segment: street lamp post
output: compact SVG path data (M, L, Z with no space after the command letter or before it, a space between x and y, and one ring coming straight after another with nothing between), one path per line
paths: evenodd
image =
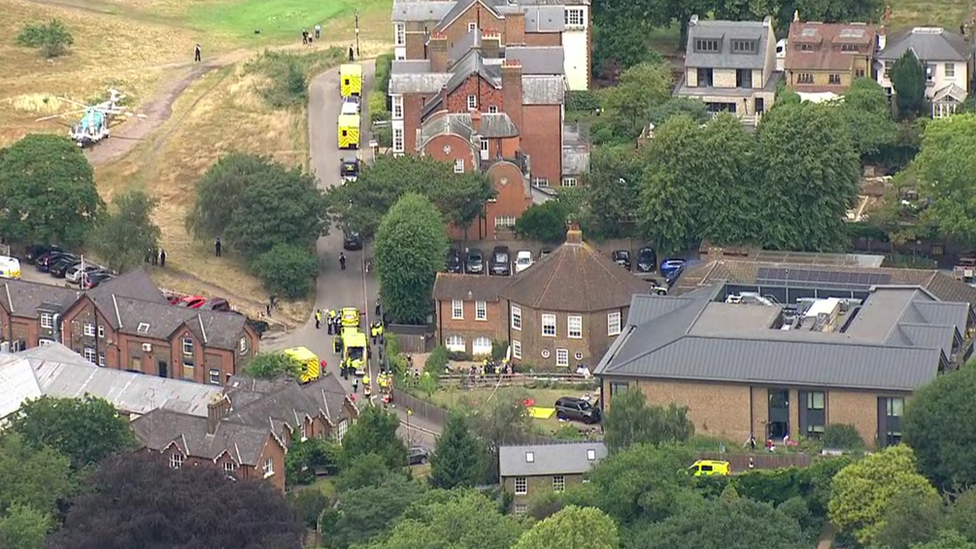
M355 12L355 23L356 45L356 54L357 58L360 57L360 44L359 37L360 33L359 22L359 18L358 9Z

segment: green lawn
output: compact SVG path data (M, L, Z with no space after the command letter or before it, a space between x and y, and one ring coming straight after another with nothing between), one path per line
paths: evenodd
M913 26L940 26L955 32L959 32L959 27L968 17L970 2L962 0L892 0L890 3L892 12L891 21L892 30L896 32Z
M203 30L236 37L253 36L255 40L275 40L292 37L298 41L302 28L312 31L315 24L320 22L325 28L340 19L349 30L354 29L353 14L358 9L363 19L380 11L389 13L392 3L388 0L367 0L363 1L345 0L312 1L304 0L242 0L231 2L209 2L195 8L188 8L185 16L191 18L190 24ZM261 30L260 35L254 35L254 30ZM329 40L330 36L326 33L323 39Z
M439 390L431 397L435 404L449 409L457 405L463 398L469 398L477 402L484 402L492 393L492 389L480 389L468 390L451 387ZM558 398L566 396L580 397L589 390L581 388L575 389L571 388L553 389L547 388L545 389L526 389L528 396L535 400L537 406L544 407L553 407ZM543 433L548 434L565 426L567 422L559 422L554 413L549 419L533 419L533 423L540 428ZM577 425L583 427L582 423Z

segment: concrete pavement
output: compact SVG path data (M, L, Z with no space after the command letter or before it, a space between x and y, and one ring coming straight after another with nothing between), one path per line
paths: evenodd
M373 320L378 287L372 271L366 275L364 267L365 259L372 255L370 242L360 251L346 251L347 267L344 271L340 269L339 260L343 237L340 229L332 227L329 235L318 239L319 272L316 284L315 308L323 310L354 306L366 311L365 327ZM339 171L341 157L351 152L339 150L337 142L337 122L341 104L338 67L316 76L310 83L308 112L311 170L318 178L320 188L325 190L342 183ZM339 375L340 356L333 352L333 343L324 324L320 330L315 328L314 313L303 326L280 336L271 338L262 343L266 350L278 350L301 345L307 347L327 362L327 370ZM374 87L375 62L365 59L362 63L364 81L362 102L361 149L363 158L368 159L370 152L368 146L371 135L368 108L368 98ZM402 421L400 435L412 444L420 444L433 449L435 426L411 419L408 427L405 409L395 408ZM374 349L373 358L369 365L369 376L374 382L374 398L378 399L378 388L375 383L378 370L377 353ZM350 381L342 380L347 391L353 392ZM362 387L360 386L357 403L363 403Z

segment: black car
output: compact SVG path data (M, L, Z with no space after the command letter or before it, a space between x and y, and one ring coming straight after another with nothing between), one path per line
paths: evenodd
M631 266L631 260L629 251L625 250L616 250L612 252L611 257L614 262L630 270Z
M492 251L490 262L490 274L508 276L511 274L511 257L509 248L506 246L496 246Z
M555 406L557 418L563 420L571 420L580 421L587 424L593 424L601 421L601 413L599 409L594 407L587 401L579 398L569 397L562 397L556 400Z
M39 256L35 264L38 270L42 272L49 272L50 267L54 265L57 262L65 258L73 260L78 258L73 254L65 252L49 252L40 256Z
M446 262L446 272L459 274L463 272L463 267L459 251L453 248L448 251Z
M429 461L430 455L429 451L425 448L421 446L413 446L409 448L408 455L408 465L420 465L425 464Z
M344 231L343 248L346 250L358 250L362 249L363 245L362 239L360 234L358 231L351 230L347 231Z
M258 335L260 339L265 332L267 332L270 327L269 323L265 321L252 319L248 317L245 322L252 327Z
M232 310L227 300L222 298L212 298L207 300L200 308L202 310L208 310L220 312L231 312Z
M467 254L464 267L466 273L471 274L482 274L485 272L484 263L484 256L482 251L478 249L470 249Z
M83 282L82 282L84 289L91 289L106 281L110 280L115 277L112 273L106 270L85 273L82 278Z
M638 251L637 262L637 272L655 272L657 269L657 258L655 250L650 247L643 247Z
M82 263L79 258L67 256L62 256L62 257L48 264L48 271L51 276L57 278L65 278L67 271L71 268Z
M39 257L50 252L63 252L61 246L53 245L35 244L30 246L26 250L25 258L28 264L34 264Z

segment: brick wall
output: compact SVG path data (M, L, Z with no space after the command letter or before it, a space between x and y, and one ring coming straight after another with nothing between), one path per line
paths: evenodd
M477 28L482 29L503 29L505 20L500 18L496 17L480 3L473 4L454 21L447 26L437 29L447 36L449 47L460 41L468 32L469 23L474 23Z
M827 423L846 424L854 425L861 437L870 448L876 445L878 432L878 407L877 400L880 395L876 393L853 391L844 391L834 390L827 393ZM891 395L895 396L907 396L905 395Z
M403 94L403 98L404 106L403 110L404 134L404 149L406 153L413 154L417 149L417 131L421 126L421 113L426 103L434 94Z
M567 366L557 366L557 349L564 349L568 351L568 368L574 371L577 364L582 362L594 368L616 336L607 336L607 311L588 313L573 313L532 309L521 304L522 318L522 331L511 330L511 338L521 341L522 359L517 362L527 363L539 368L549 370L565 370ZM568 316L580 316L582 323L582 338L568 338ZM551 314L556 316L556 333L555 337L542 335L542 318L543 314ZM622 325L625 324L628 307L620 309ZM543 356L543 350L548 351L548 357Z
M504 20L504 26L501 32L503 43L507 45L520 45L525 44L526 39L524 13L520 12L515 14L508 14Z
M62 320L63 340L64 344L83 356L86 348L94 349L97 356L105 355L105 367L121 369L119 360L118 343L119 339L108 319L104 317L91 300L87 298L82 298L66 311ZM86 324L94 327L94 335L86 336L84 330ZM98 337L99 329L102 329L103 337Z
M513 505L522 504L527 504L534 494L553 490L553 476L549 475L542 475L538 476L526 476L527 494L515 494L515 477L503 477L501 481L503 490L513 495ZM582 483L584 476L579 474L571 475L563 475L564 483L567 488L572 485Z
M450 112L469 112L467 100L470 95L475 96L477 102L476 107L486 113L489 105L501 106L503 102L502 91L476 74L472 74L459 86L446 96L445 107Z
M452 300L436 301L436 317L438 329L438 344L443 345L448 337L452 335L459 335L464 338L467 353L472 354L472 342L477 337L487 337L493 341L506 339L505 325L506 317L499 301L486 301L486 320L480 321L475 318L476 301L462 301L463 320L452 319L453 307ZM490 250L481 250L487 254Z
M557 32L553 33L525 33L524 38L526 46L558 46L562 45L562 34Z
M496 162L488 169L488 174L492 181L497 194L494 202L486 204L485 237L494 240L501 234L508 234L507 229L496 230L496 217L513 217L517 219L531 204L531 197L527 196L524 178L519 167L509 162Z
M520 127L522 138L522 150L531 156L532 177L540 177L548 179L551 186L557 186L561 180L562 173L561 114L561 109L559 105L525 105L522 109L523 123Z
M453 166L456 160L464 160L464 171L467 172L474 170L480 161L479 156L481 151L476 151L471 143L456 135L450 134L443 134L430 139L426 145L423 154L436 160L449 163Z

